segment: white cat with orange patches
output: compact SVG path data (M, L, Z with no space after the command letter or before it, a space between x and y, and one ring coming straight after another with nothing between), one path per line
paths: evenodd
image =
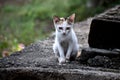
M73 60L75 60L76 57L78 52L79 47L78 45L78 41L75 33L73 29L74 20L75 18L75 14L73 14L67 18L59 18L58 16L54 16L53 20L56 32L55 35L55 43L53 45L53 50L55 54L56 57L58 58L59 64L64 64L66 62Z

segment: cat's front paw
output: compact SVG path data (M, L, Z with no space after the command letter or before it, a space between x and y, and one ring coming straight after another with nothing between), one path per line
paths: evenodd
M67 63L70 62L70 57L68 56L66 56L66 61Z
M60 65L65 64L65 60L66 62L65 58L58 58L59 64Z
M66 63L69 63L71 61L68 59L66 59Z

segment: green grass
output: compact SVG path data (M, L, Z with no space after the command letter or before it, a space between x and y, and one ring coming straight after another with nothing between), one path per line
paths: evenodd
M44 39L44 38L50 34L54 27L53 28L52 19L53 15L66 16L64 17L71 15L72 13L76 13L76 20L78 21L83 20L88 17L93 16L97 13L99 13L106 9L107 8L99 6L96 8L92 8L90 9L86 7L86 0L49 0L31 0L31 2L20 5L14 4L8 4L0 8L0 54L2 54L2 51L6 50L10 52L8 53L11 53L18 50L18 47L20 43L22 43L27 46L28 45L35 42L36 41Z
M29 44L39 40L43 39L50 34L51 30L53 29L51 24L52 22L52 16L56 14L62 16L66 15L65 9L67 9L69 7L68 2L68 0L64 1L64 4L62 1L50 0L45 1L41 0L34 0L30 2L30 3L22 5L17 5L9 4L1 8L0 17L0 50L0 54L2 54L2 51L6 50L10 52L10 53L18 50L17 46L21 43L22 43L27 46Z

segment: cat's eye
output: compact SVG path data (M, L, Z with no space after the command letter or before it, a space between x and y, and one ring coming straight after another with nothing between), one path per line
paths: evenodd
M61 27L58 28L61 30L63 30L63 28Z
M66 30L70 30L70 27L67 27Z

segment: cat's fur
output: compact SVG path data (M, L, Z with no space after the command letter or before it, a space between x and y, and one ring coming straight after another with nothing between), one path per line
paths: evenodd
M73 29L74 20L75 16L75 14L72 14L72 15L66 18L59 18L58 16L54 16L53 19L54 24L56 32L55 35L55 43L53 45L53 50L55 54L56 57L58 58L59 64L62 64L68 61L76 58L78 51L79 47L78 45L78 41L75 33Z

